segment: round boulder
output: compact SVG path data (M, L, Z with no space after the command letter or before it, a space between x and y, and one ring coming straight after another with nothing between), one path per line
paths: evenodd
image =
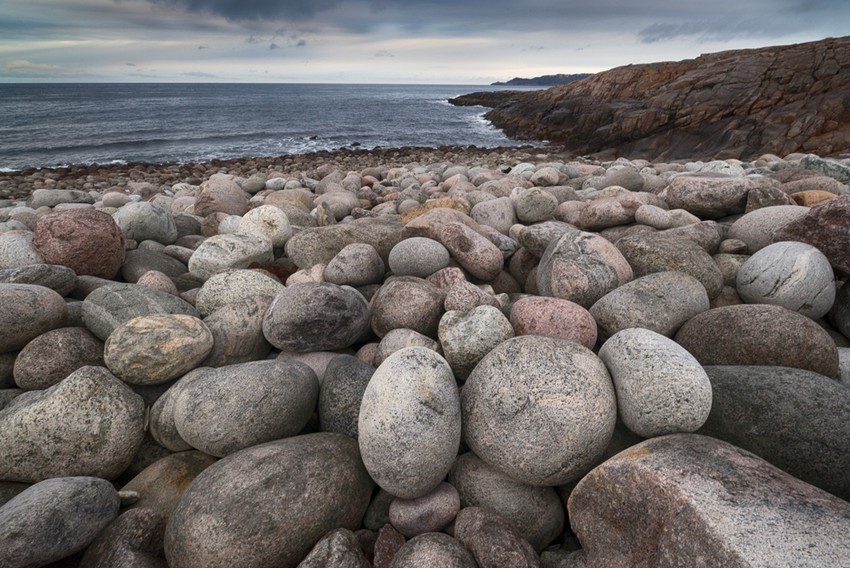
M113 374L127 383L139 385L154 385L164 383L179 377L198 366L213 348L213 335L201 320L193 316L181 314L140 316L130 320L115 329L106 341L104 349L104 362Z
M325 281L333 284L354 286L355 287L382 282L385 271L384 263L376 249L371 245L364 243L353 243L344 247L325 267L323 275Z
M686 322L676 334L675 341L683 346L703 365L760 365L789 367L806 369L834 378L838 377L838 357L836 345L827 332L811 319L783 307L763 304L744 304L715 308L701 313Z
M412 237L401 241L391 249L388 260L390 270L397 276L412 276L425 278L449 265L450 257L449 251L438 241L423 237Z
M460 509L460 500L457 490L450 484L442 482L432 491L426 495L415 499L394 499L389 508L389 519L395 529L407 538L411 538L420 534L440 531L453 521Z
M377 336L382 337L392 329L401 328L411 329L432 338L436 333L443 310L445 295L434 285L419 278L405 276L388 279L371 299L371 328Z
M752 304L767 304L778 305L797 312L813 319L817 319L827 314L833 305L836 293L835 280L831 266L826 256L813 246L798 241L782 241L770 245L758 251L745 261L738 271L736 281L738 294L744 302Z
M263 333L269 342L282 351L303 352L343 349L358 341L369 328L369 309L365 298L353 288L340 286L331 283L305 282L288 286L277 295L268 309L263 322Z
M363 395L373 375L375 368L350 355L337 355L327 365L321 385L318 402L318 414L321 431L342 433L356 439L358 435L358 421Z
M597 334L597 325L589 311L577 304L563 299L539 296L529 296L520 299L512 304L510 312L510 322L517 335L534 335L559 338L575 342L589 349L593 348L596 342Z
M255 568L294 568L326 533L337 528L358 529L369 502L373 485L361 461L356 442L347 436L333 433L317 433L290 438L248 448L218 461L198 475L183 495L167 526L165 537L165 556L171 568L229 568L233 566L251 566Z
M599 352L599 356L608 368L616 389L619 414L624 423L632 432L646 438L668 434L694 432L704 424L711 409L712 401L711 385L705 372L697 360L681 346L669 338L647 329L631 328L618 332L606 341Z
M600 337L604 339L622 330L629 328L645 328L669 337L673 336L683 323L700 313L709 309L709 299L704 286L696 278L680 272L664 271L640 277L610 292L598 300L589 310L597 325Z
M73 209L54 213L40 217L36 225L33 243L46 263L66 266L72 269L78 275L89 275L109 279L115 277L124 261L125 251L124 237L120 228L109 214L92 209Z
M0 462L0 479L12 481L35 482L52 477L87 475L113 480L130 465L144 438L144 400L103 367L86 366L79 369L56 385L45 390L26 393L18 397L0 415L0 455L5 456Z
M242 216L239 223L238 232L245 233L259 233L270 240L274 248L281 248L292 235L292 229L288 218L281 208L271 205L262 205L249 211Z
M194 252L188 262L189 273L203 280L207 280L215 274L228 269L246 268L253 263L271 263L274 259L272 242L263 235L255 233L232 233L215 235L203 241Z
M231 304L242 302L249 298L257 300L267 308L278 294L284 289L284 285L262 271L246 269L234 269L220 272L207 279L198 291L195 301L195 306L202 317L206 317L221 308Z
M172 244L178 239L178 233L175 221L170 211L158 205L148 202L134 202L123 206L113 214L113 219L120 229L125 238L141 242L147 240L152 240L167 245Z
M447 534L438 532L431 532L414 537L402 546L396 553L389 568L419 568L427 566L438 566L448 568L478 568L478 564L467 548L457 540Z
M44 333L64 325L68 314L65 301L57 292L43 286L27 284L5 284L0 284L0 304L4 307L0 312L0 353L16 351L21 349L32 340Z
M104 344L86 329L77 327L67 327L48 331L29 342L16 357L14 367L14 379L19 388L26 390L39 390L48 388L64 379L74 371L86 365L104 366L103 356Z
M447 311L441 319L438 330L438 337L447 361L458 378L465 379L483 357L498 345L514 336L514 330L510 322L500 310L492 306L479 306L469 311Z
M208 454L221 457L251 446L296 435L307 423L315 407L319 392L319 385L315 372L303 363L285 359L278 359L270 361L258 361L202 370L192 381L182 386L173 403L173 420L180 437L193 447ZM246 409L250 409L250 414L246 418Z
M410 347L398 351L385 360L375 372L364 393L358 422L359 442L365 466L376 483L394 496L409 499L420 497L430 492L442 481L456 457L461 435L461 421L459 397L456 383L449 364L434 351L420 347Z
M571 301L587 309L600 298L616 288L632 280L633 276L632 268L617 248L603 237L597 234L574 230L567 232L548 245L540 261L537 274L537 285L541 295L559 298Z
M485 356L469 376L462 391L464 441L480 458L516 480L535 485L561 485L577 479L602 455L613 434L617 411L614 388L607 370L601 360L588 349L570 341L538 336L519 336L502 343Z
M25 568L33 566L44 566L83 550L118 514L120 503L118 493L108 481L94 477L60 477L39 482L23 491L0 508L0 562L6 568Z

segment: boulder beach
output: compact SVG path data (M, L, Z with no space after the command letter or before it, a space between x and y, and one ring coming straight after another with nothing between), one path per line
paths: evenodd
M668 161L577 158L551 147L502 148L444 147L347 150L191 164L85 166L0 173L0 565L6 567L406 567L850 566L850 219L850 160L799 153L741 159Z

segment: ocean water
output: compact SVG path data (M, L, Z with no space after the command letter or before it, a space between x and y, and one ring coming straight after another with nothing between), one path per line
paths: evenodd
M488 147L519 145L483 119L483 107L456 107L447 103L447 98L475 91L500 89L486 86L294 84L0 84L0 170L11 171L32 167L53 167L75 163L188 162L255 156L275 156L356 146L361 148L452 145Z

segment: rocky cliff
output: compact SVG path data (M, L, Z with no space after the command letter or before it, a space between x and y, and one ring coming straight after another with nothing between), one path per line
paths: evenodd
M850 151L850 36L794 45L714 53L683 61L625 66L606 71L577 82L541 91L513 93L485 116L510 136L525 139L550 140L577 154L606 154L666 160L684 158L748 158L767 153L782 155L800 151L832 156Z

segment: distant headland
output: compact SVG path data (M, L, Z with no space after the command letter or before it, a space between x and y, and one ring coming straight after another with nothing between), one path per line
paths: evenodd
M505 82L497 82L491 83L491 86L556 86L571 83L591 76L593 74L587 73L580 73L578 74L559 74L547 75L531 78L525 78L517 77Z

